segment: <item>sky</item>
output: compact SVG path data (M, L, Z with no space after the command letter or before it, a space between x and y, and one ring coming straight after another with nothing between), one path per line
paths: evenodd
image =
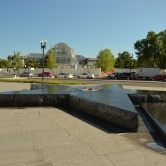
M53 46L60 42L63 42L73 49L76 55L82 55L88 58L96 58L100 50L109 49L116 59L119 53L126 51L134 55L134 58L136 58L134 47L134 43L138 40L144 39L150 30L158 33L166 29L166 0L0 0L0 59L7 59L8 55L12 55L18 51L24 56L30 53L42 53L40 42L41 39L46 39L47 43L46 52Z

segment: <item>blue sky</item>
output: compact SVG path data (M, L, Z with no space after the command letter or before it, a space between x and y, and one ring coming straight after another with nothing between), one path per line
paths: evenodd
M7 55L13 55L15 51L20 51L22 56L31 53L42 53L40 42L41 39L47 39L47 47L45 53L52 46L60 42L64 42L76 52L74 54L83 55L88 58L96 58L99 51L107 48L110 49L115 58L117 57L118 53L122 53L123 51L127 51L131 53L135 53L134 44L137 40L144 39L149 31L153 31L157 33L166 29L166 0L0 0L0 59L7 59Z

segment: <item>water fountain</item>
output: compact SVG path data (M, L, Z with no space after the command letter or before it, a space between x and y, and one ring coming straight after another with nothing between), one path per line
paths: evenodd
M103 119L106 121L135 132L138 128L139 124L139 118L138 113L133 105L134 104L140 104L144 103L159 102L165 103L166 99L166 94L161 92L144 91L140 91L134 90L135 91L124 90L121 85L115 84L117 85L94 86L88 87L90 86L75 86L55 85L35 84L31 84L31 90L12 92L0 92L0 106L3 107L35 106L56 106L60 105L62 106L66 106L85 112L94 116L98 118ZM144 105L145 110L147 113L148 108ZM165 125L163 134L165 138ZM151 120L155 121L152 117Z
M36 84L32 84L30 88L34 90L6 93L4 92L0 94L0 107L6 106L10 107L37 106L58 106L58 105L71 107L72 108L86 112L98 118L103 119L106 121L122 127L132 131L137 131L138 127L138 114L128 96L125 94L121 85L113 85L98 87L100 86L91 86L93 87L85 86L66 86L54 85ZM86 88L86 91L82 90Z

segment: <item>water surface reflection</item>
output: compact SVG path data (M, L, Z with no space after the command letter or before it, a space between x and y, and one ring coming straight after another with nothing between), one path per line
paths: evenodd
M161 127L166 136L166 103L164 102L159 102L157 103L144 103L142 104L143 106L149 113L153 118L157 124L157 125Z

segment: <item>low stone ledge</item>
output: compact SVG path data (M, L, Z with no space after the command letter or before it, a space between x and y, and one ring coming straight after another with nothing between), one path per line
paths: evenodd
M14 105L12 104L13 102L13 95L8 94L10 95L6 94L2 94L4 95L0 95L0 106L3 107L9 107Z
M44 84L31 84L30 87L31 90L41 89L45 89L46 87L46 85Z
M21 94L17 95L13 95L13 105L16 107L22 106L20 107L27 106L41 106L43 103L43 96L41 95L37 95L23 94L24 95Z
M147 101L150 102L166 102L166 94L148 94L148 96Z
M139 104L149 102L166 102L166 94L128 94L129 97L133 104Z
M43 105L46 106L68 106L68 96L70 95L66 94L50 94L46 95L43 95Z
M130 94L128 95L133 104L138 104L147 102L148 94Z
M69 95L69 106L73 108L77 109L81 111L86 112L94 116L102 119L113 124L120 126L132 131L137 131L138 127L138 113L133 112L125 110L105 104L89 100L87 100L87 99L72 95Z
M15 94L0 94L0 107L20 107L43 106L55 106L64 105L68 105L68 95L64 94L56 94L52 95L48 94Z

